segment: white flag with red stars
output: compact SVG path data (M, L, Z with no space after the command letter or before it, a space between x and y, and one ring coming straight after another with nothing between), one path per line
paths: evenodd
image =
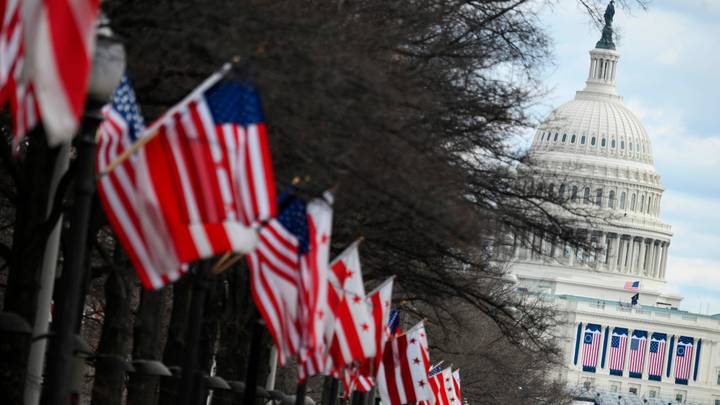
M365 297L359 254L359 240L352 244L333 261L329 275L328 304L334 318L333 336L331 337L327 370L337 370L355 361L360 361L374 356L376 352L375 329Z
M433 394L428 381L429 357L427 351L427 339L424 326L421 322L405 334L389 340L386 345L377 378L377 383L383 404L388 405L400 405L433 399Z

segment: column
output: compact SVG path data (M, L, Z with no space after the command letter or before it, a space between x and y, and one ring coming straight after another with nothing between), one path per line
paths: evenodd
M575 248L571 245L566 243L565 245L565 249L569 249L569 253L568 264L569 266L573 266L575 263L575 254L576 256Z
M607 268L608 259L609 255L608 234L606 232L602 232L601 236L600 245L601 246L600 255L598 262L602 267Z
M643 238L639 241L640 247L639 245L640 250L639 250L637 274L645 273L644 272L646 262L645 258L646 254L646 246L645 239Z
M611 272L617 270L617 265L619 249L619 244L620 240L619 238L620 234L615 234L615 238L612 238L611 246L609 251L608 260Z
M616 261L618 270L620 273L624 273L625 266L624 263L625 263L626 247L625 240L623 239L623 235L618 234L618 252Z
M663 279L664 279L666 273L667 259L669 246L669 242L664 242L663 245L663 252L661 262L661 268L660 272Z
M656 278L657 276L658 278L659 270L659 258L661 250L660 244L659 241L655 240L653 242L653 246L652 269L652 276Z
M626 264L626 273L633 274L635 270L635 260L636 250L634 237L630 236L628 243L629 245L628 250L628 254Z

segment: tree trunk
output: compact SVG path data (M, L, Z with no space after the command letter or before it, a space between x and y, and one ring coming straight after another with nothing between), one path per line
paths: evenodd
M164 351L163 358L163 363L169 367L181 367L182 363L184 344L186 332L188 315L192 292L192 283L190 278L186 277L180 280L172 286L173 290L173 296L172 313L167 335L167 340ZM174 405L178 389L180 379L178 375L178 378L164 378L161 382L159 401L159 405Z
M132 313L131 309L132 291L134 287L132 270L127 267L116 269L110 273L105 284L105 294L106 300L105 315L95 368L95 376L92 394L92 405L121 405L123 401L125 375L126 371L124 363L129 357L132 335Z
M41 130L31 131L26 158L23 164L18 167L15 220L12 248L10 254L10 267L3 310L16 313L26 320L31 328L34 324L40 276L39 271L41 267L45 242L51 228L44 232L43 225L47 215L49 189L58 149L50 149ZM0 354L0 391L8 404L21 404L23 396L30 336L13 336L7 338Z
M133 359L160 360L161 356L161 341L162 323L157 321L163 318L165 300L164 295L166 291L143 291L140 305L136 319L134 330ZM157 402L160 377L139 375L134 373L129 377L127 405L152 405Z

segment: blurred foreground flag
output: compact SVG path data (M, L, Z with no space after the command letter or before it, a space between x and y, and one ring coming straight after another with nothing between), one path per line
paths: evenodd
M24 74L16 76L18 88L30 91L34 90L49 144L53 146L70 140L78 130L80 118L84 110L94 50L96 21L101 0L7 0L7 9L19 2L23 8L22 17L17 21L22 24L17 40L11 43L21 49L24 44L25 58ZM21 111L13 113L15 117L31 116L28 110L34 107L32 97L17 106ZM3 25L3 35L7 26Z
M137 121L140 112L133 113L126 104L129 94L121 85L102 125L98 153L98 168L100 173L112 170L99 181L106 211L116 232L134 264L146 288L157 289L175 280L181 275L186 264L227 252L247 253L255 248L257 224L274 216L276 212L274 182L259 98L254 88L245 81L228 77L230 69L227 65L222 72L214 74L184 100L164 115L138 138L146 145L113 169L113 159L134 141L140 131Z

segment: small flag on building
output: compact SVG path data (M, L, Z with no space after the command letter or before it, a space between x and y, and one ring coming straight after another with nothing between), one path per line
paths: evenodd
M624 289L629 291L638 292L640 287L639 286L640 282L638 281L629 281L624 284Z
M678 343L676 351L675 375L675 379L676 384L687 385L689 380L692 357L693 353L694 339L691 337L682 336L678 339Z
M639 293L635 293L631 298L631 305L638 305L639 299Z
M652 334L650 342L649 357L649 380L661 381L665 357L667 335L664 333L656 333L658 332Z
M640 330L633 330L631 338L629 352L630 350L629 361L629 376L633 378L642 378L644 368L644 364L647 341L647 332Z

